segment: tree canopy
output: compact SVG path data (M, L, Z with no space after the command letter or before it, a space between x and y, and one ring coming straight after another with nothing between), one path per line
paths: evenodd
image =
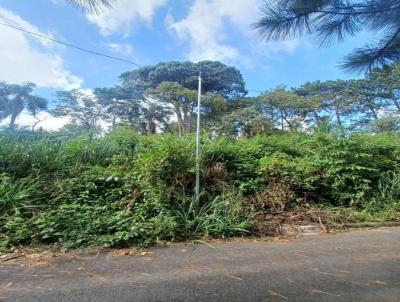
M93 95L83 92L79 90L74 90L70 91L59 91L56 93L57 99L57 103L55 108L51 111L53 115L59 117L63 116L71 118L72 122L80 125L89 130L97 128L100 121L104 116L104 110L100 103L96 101L95 97Z
M201 118L202 128L216 136L224 135L248 137L264 133L281 132L313 131L317 129L339 129L343 133L358 131L380 132L385 131L397 131L400 112L400 63L380 69L374 69L362 79L350 80L333 80L308 82L298 87L279 86L272 89L268 89L258 97L247 97L243 79L238 71L221 63L208 61L203 63L210 71L204 72L203 77L206 84L202 94ZM194 131L197 114L197 84L196 64L188 62L167 62L126 73L121 76L122 83L113 87L96 88L90 93L83 90L61 91L56 93L55 107L49 112L54 116L66 116L73 123L72 128L109 130L124 125L142 134L169 133L183 135ZM47 101L33 94L34 84L19 85L0 83L0 120L11 116L9 128L13 129L17 127L15 123L17 117L24 109L35 117L40 110L46 110ZM232 76L220 80L224 73Z
M220 62L214 61L204 61L196 63L190 62L182 62L172 61L151 66L147 66L136 70L123 73L120 77L123 87L143 87L143 89L154 88L163 82L173 82L177 83L183 87L192 90L196 90L198 85L198 76L200 71L202 73L203 85L203 92L209 92L215 94L219 94L229 99L236 99L244 96L248 93L245 88L245 83L239 70L234 67L226 65Z

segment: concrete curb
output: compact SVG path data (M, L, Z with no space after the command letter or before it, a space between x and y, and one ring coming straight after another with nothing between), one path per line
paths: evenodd
M400 226L400 222L363 222L361 223L348 223L343 225L344 227L351 228L357 228L374 227L387 227L396 226Z
M295 237L307 235L314 235L319 234L324 232L323 229L318 226L314 225L297 225L283 224L281 227L280 231L283 236L288 236L290 237L295 236Z
M326 228L335 230L341 229L350 229L367 228L390 227L400 226L400 222L363 222L361 223L349 223L341 225L329 225L323 226L315 224L305 225L297 225L283 224L280 229L282 236L294 237L312 235L318 235L316 234L326 233L326 229L323 228L328 227Z

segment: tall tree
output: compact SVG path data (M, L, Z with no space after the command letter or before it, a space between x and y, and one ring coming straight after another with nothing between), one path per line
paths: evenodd
M171 113L168 107L163 106L163 104L160 104L149 101L148 102L144 101L144 103L141 109L141 119L140 128L142 133L147 134L155 134L158 129L166 133L169 127L170 117Z
M34 95L33 90L36 84L30 83L21 85L15 84L8 84L4 82L0 82L0 118L5 118L10 117L9 129L14 130L15 128L15 123L17 118L22 112L25 109L33 115L36 116L37 112L41 110L45 110L47 107L47 100L41 97Z
M274 124L264 116L252 106L243 108L239 108L230 113L223 117L221 125L218 131L221 134L238 137L239 136L246 137L250 137L261 134L272 133L274 130Z
M324 45L336 41L341 41L349 36L353 36L365 30L373 32L374 37L379 34L381 36L377 42L373 41L361 48L357 48L345 57L342 67L347 70L363 71L400 61L400 2L396 0L357 0L353 1L347 0L266 0L262 10L262 17L254 26L264 40L276 40L297 37L303 34L312 34L320 39Z
M235 68L216 61L204 61L196 63L190 62L177 62L173 61L145 67L132 71L123 73L120 77L123 86L127 88L137 87L150 88L155 88L163 82L173 82L177 83L183 87L192 90L197 90L199 73L201 70L203 82L202 88L204 93L208 92L214 94L219 94L228 99L236 99L244 96L247 92L245 88L245 84L240 71Z
M372 70L374 71L367 75L367 80L371 82L378 89L381 94L385 94L392 103L394 107L398 114L400 114L400 64L395 64L391 66L386 66L385 68Z
M307 121L310 125L314 125L318 128L322 126L323 122L326 120L328 112L327 103L325 102L326 98L323 93L323 84L318 81L314 82L308 82L304 84L298 88L294 90L295 93L303 97L304 97L305 107L308 108L308 112Z
M386 108L389 103L387 99L391 96L391 94L381 89L381 85L377 85L375 81L373 81L366 79L359 80L349 80L349 87L346 92L354 106L353 111L354 109L353 115L356 119L356 124L363 126L367 124L372 120L377 120L381 112Z
M99 123L104 117L104 111L102 105L98 101L95 96L89 93L84 92L80 90L74 90L70 91L59 91L56 93L57 101L56 107L50 112L56 117L62 116L69 117L73 123L80 125L89 130L92 129L96 129L100 127Z
M295 91L301 95L304 95L308 103L306 106L312 113L317 125L321 126L322 120L325 123L327 116L333 116L338 127L343 130L348 120L352 115L354 111L355 100L352 97L352 92L350 88L351 85L349 81L339 80L334 81L328 81L322 82L318 81L305 84Z
M103 106L104 113L104 119L110 123L114 127L120 124L125 124L133 126L137 126L140 122L141 110L141 105L140 103L143 97L141 91L137 91L132 89L126 89L120 86L110 88L97 88L93 91L99 103L99 104Z
M322 88L321 92L325 99L324 100L327 109L332 112L335 117L337 125L341 130L345 130L345 118L350 116L353 112L354 108L354 104L352 98L351 100L350 84L348 81L340 80L330 81L322 82Z
M179 84L175 82L162 82L154 89L148 89L148 99L153 99L158 105L162 106L164 110L168 110L175 115L178 125L178 133L181 135L190 132L193 126L197 96L197 92L183 87Z
M271 115L271 119L278 124L282 131L288 129L292 131L298 130L301 125L304 121L306 117L308 111L307 104L305 98L297 94L292 91L288 90L284 86L280 86L275 89L267 92L264 96L260 97L263 107L263 111L267 112Z
M202 128L207 130L212 131L221 126L222 118L227 114L233 110L231 110L233 103L237 103L237 100L233 100L229 101L222 96L218 94L207 93L202 96L201 109L201 120Z

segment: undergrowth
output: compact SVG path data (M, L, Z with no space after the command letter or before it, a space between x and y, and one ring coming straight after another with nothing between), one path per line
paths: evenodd
M204 237L226 237L250 234L256 227L256 213L279 212L298 206L312 204L329 210L329 215L350 216L349 220L400 220L400 139L394 134L344 136L336 133L303 133L279 134L236 140L224 137L213 140L206 137L202 142L201 173L202 194L199 200L193 198L195 173L194 136L177 137L172 135L138 136L130 128L118 128L103 137L88 134L77 137L66 137L56 133L0 132L0 249L5 250L20 244L47 243L65 249L92 245L99 246L145 246L156 242L185 240Z

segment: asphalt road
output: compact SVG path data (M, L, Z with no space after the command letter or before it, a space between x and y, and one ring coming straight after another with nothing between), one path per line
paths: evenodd
M176 245L166 248L154 248L141 255L126 255L122 252L68 254L55 259L50 264L46 261L30 262L25 259L18 259L0 264L0 301L80 301L130 301L305 301L343 301L400 302L400 228L384 228L380 229L337 234L309 236L290 241L269 242L248 240L214 244L213 247L202 244L190 245Z

